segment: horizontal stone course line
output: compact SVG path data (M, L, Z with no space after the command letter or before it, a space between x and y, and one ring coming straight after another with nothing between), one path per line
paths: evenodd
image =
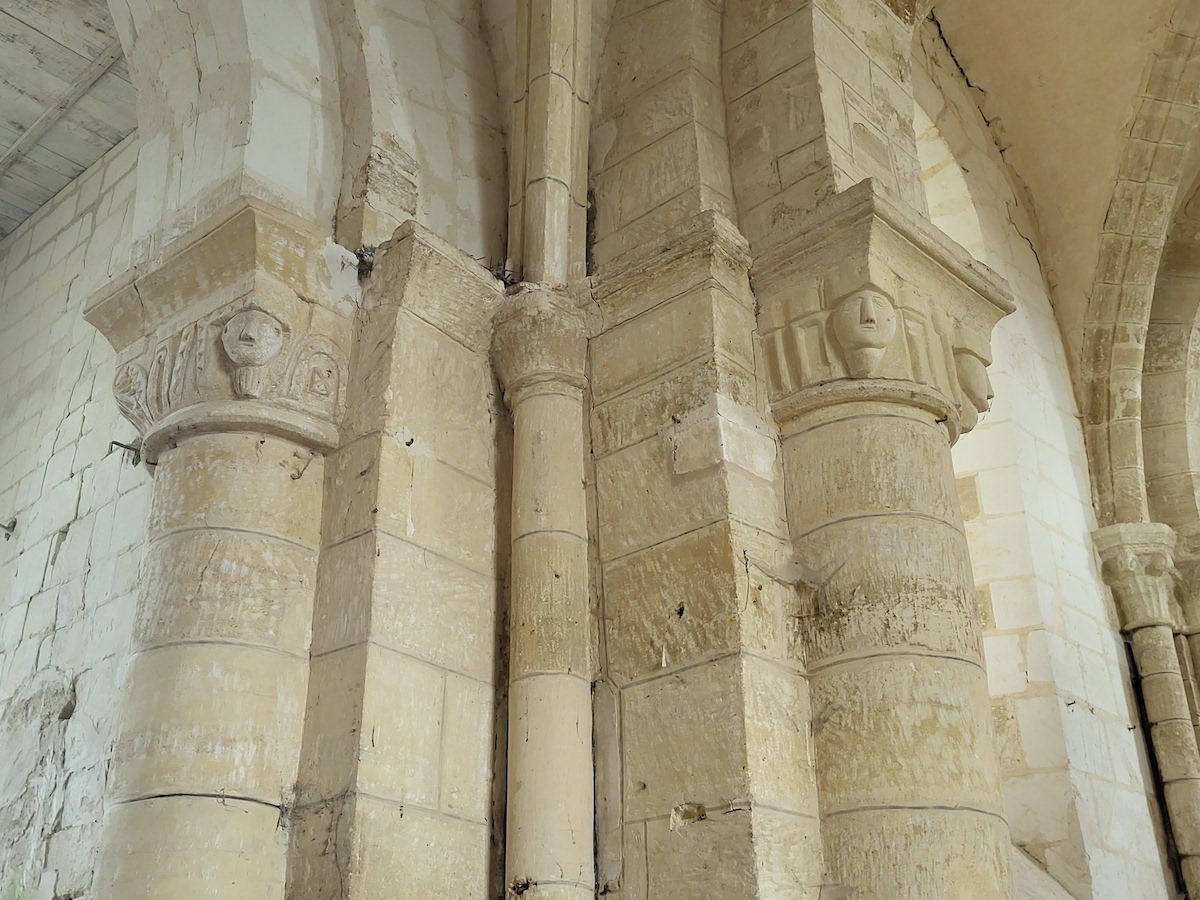
M177 647L190 646L216 646L246 649L265 652L303 662L308 662L310 658L309 653L296 653L268 645L245 641L239 641L228 639L181 639L161 642L134 649L133 656Z
M206 792L170 792L172 793L148 794L122 800L113 800L115 805L128 806L138 803L156 800L164 800L176 798L191 799L213 799L222 803L231 802L247 803L264 806L278 811L282 811L282 803L277 804L246 796Z
M886 511L857 513L828 521L801 533L795 537L794 541L798 542L813 535L822 530L835 526L861 520L896 519L914 519L931 523L948 529L958 536L966 540L965 530L944 519L931 515L909 510L888 510Z
M753 378L756 374L739 360L725 352L720 346L710 346L697 354L682 361L666 371L653 373L645 378L633 382L616 392L594 399L592 406L594 410L616 401L644 392L653 387L664 383L687 367L711 361L724 363L739 370L749 378ZM602 459L622 449L633 446L646 439L643 439L610 451L595 458ZM679 297L675 297L645 311L650 312ZM719 389L714 389L710 396L718 396L722 393ZM635 317L623 321L633 321Z
M619 562L689 536L721 522L729 521L730 516L722 515L679 534L671 536L648 546L634 549L617 556L607 557L600 557L603 565ZM616 530L614 527L608 530ZM603 513L603 502L601 505Z
M608 174L641 154L654 149L658 144L679 133L691 127L697 127L702 128L723 143L727 140L725 136L720 134L697 119L692 118L685 121L680 125L656 137L648 143L619 157L601 171L598 176ZM657 84L662 84L679 73L673 73ZM640 92L638 96L648 93L649 89Z
M378 526L374 525L364 530L324 546L322 550L329 550L372 535L384 535L399 542L435 557L448 564L453 565L465 571L494 582L496 577L495 572L486 572L475 568L459 560L445 554Z
M398 648L374 638L365 639L310 655L308 659L315 662L333 655L364 647L373 647L404 658L442 674L451 674L494 689L495 683L463 671L443 666L414 655L410 652Z
M811 433L832 425L861 420L898 419L926 428L933 431L941 437L945 434L944 430L934 423L925 420L919 416L888 413L855 413L818 422L795 431L790 431L780 439L785 443L797 437ZM864 399L855 403L869 403L874 402L892 405L901 405L893 401ZM980 471L990 471L990 469L981 469Z
M727 815L740 812L752 812L756 810L765 810L817 823L822 819L817 814L793 810L769 804L749 798L738 798L733 800L717 800L710 804L693 800L687 802L698 802L704 805L708 813L707 820L714 820L720 815ZM629 825L648 824L656 822L670 821L671 813L666 813L638 818L625 818L625 824ZM695 824L699 827L703 827L703 820Z
M586 543L587 537L566 529L560 529L546 528L527 531L513 537L512 543L515 544L519 541L524 539L541 535L560 535L575 538Z
M911 812L930 811L958 812L982 815L998 820L1007 827L1007 817L1002 813L968 805L920 804L881 804L877 805L864 805L850 808L834 810L823 810L822 815L824 819L857 814L890 811L907 811Z
M713 663L722 662L742 655L740 650L733 650L689 662L687 664L655 671L652 675L645 675L622 684L617 684L618 690L623 691L627 689L640 687L658 680L678 676L693 670Z
M820 61L819 55L815 52L797 61L786 69L771 76L765 80L748 89L741 94L727 99L727 104L730 105L739 101L777 80L803 66ZM842 85L846 84L841 77L834 72L832 66L826 65ZM792 18L799 13L795 13L787 17L788 19ZM727 53L737 49L736 47L728 51L724 51ZM736 46L739 47L744 46L744 42ZM772 27L776 26L780 23L773 23ZM779 21L786 21L786 19Z
M405 812L412 810L428 817L472 826L489 827L490 821L472 819L439 809L434 809L424 805L351 788L333 795L295 806L294 809L297 813L328 805L338 799L347 800L353 797L364 798Z
M302 549L314 555L318 554L320 549L319 545L300 542L276 534L228 526L198 525L196 526L185 526L157 533L147 541L146 545L147 550L159 542L172 536L198 532L220 533L219 532L244 535L272 540Z
M974 660L951 654L902 648L877 651L868 651L844 654L809 666L808 674L812 676L830 669L855 663L884 659L917 658L964 664L986 672L985 663L981 660Z
M515 684L522 681L531 680L538 678L551 677L559 678L564 677L568 677L583 681L591 686L593 680L588 676L576 672L565 670L534 670L510 679L510 684Z
M615 281L620 284L607 293L602 293L603 302L597 301L602 308L612 304L610 299L633 293L640 297L648 292L644 286L646 280L657 282L663 280L659 269L653 266L654 260L641 260L633 265L602 275L593 293L608 287L606 283ZM692 292L702 288L719 290L726 296L748 311L753 312L753 297L749 303L732 294L711 272L694 281L687 282L676 289L672 285L667 289L675 289L672 294L632 315L610 324L592 338L608 334L615 329ZM708 257L712 248L720 243L719 239L712 238L671 259L673 263L682 261L693 256ZM631 282L626 285L619 282Z
M645 212L619 225L611 232L603 237L597 239L597 243L614 238L641 222L684 194L696 189L702 185L689 185ZM708 189L715 195L727 201L730 205L729 209L737 209L733 198L709 185ZM654 145L648 145L647 150ZM619 259L620 254L613 259ZM721 137L722 143L726 139ZM711 133L716 133L706 128Z

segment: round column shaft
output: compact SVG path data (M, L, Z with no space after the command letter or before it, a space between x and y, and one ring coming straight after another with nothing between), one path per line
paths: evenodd
M594 896L594 807L586 507L583 471L583 368L586 345L581 322L567 300L545 291L530 290L517 297L496 325L496 365L514 420L513 462L506 886L509 895L539 900L588 900Z
M291 441L258 434L220 433L189 437L159 457L130 668L125 682L121 733L114 755L99 897L115 900L132 897L195 900L283 898L287 844L284 820L295 777L303 723L322 486L322 462Z
M866 400L827 405L801 414L785 425L783 437L788 513L797 559L821 580L799 622L808 656L827 865L836 883L859 889L864 899L915 900L932 897L1008 898L1009 838L1005 822L972 574L955 486L947 430L934 413L920 407Z

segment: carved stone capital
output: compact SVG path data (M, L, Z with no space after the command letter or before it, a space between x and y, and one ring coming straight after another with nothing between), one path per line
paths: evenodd
M114 389L119 408L141 433L144 459L155 464L160 453L186 434L251 429L286 437L315 449L329 449L338 445L338 426L345 407L351 321L356 307L347 280L337 270L337 253L306 225L277 212L242 203L169 248L152 265L131 270L88 301L84 316L101 331L119 353Z
M991 358L990 337L996 323L1015 308L1004 282L920 217L882 197L869 179L825 202L812 214L802 234L756 258L751 275L760 304L759 329L763 341L771 406L782 423L818 407L851 399L908 402L936 413L953 438L973 428L992 397L986 370Z
M1175 596L1175 587L1178 576L1172 560L1177 538L1169 526L1157 523L1124 523L1100 529L1093 534L1094 543L1101 557L1103 577L1113 592L1124 631L1131 631L1154 625L1165 625L1176 629L1181 623Z
M496 316L493 337L493 366L505 392L506 403L513 409L532 388L546 388L581 393L586 384L585 371L587 337L584 319L573 300L562 291L535 285L522 285L517 293L509 298Z
M1188 634L1200 634L1200 528L1194 527L1186 529L1176 529L1177 541L1173 556L1179 579L1177 586L1177 596L1184 622L1184 632Z

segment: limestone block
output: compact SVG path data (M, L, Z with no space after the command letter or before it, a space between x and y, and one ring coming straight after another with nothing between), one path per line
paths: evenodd
M827 823L844 811L885 806L921 808L965 806L999 816L1002 809L994 752L991 719L985 679L978 665L954 660L912 656L884 656L822 670L812 683L812 701L816 716L813 726L818 755L821 802ZM905 698L903 708L896 705L900 697Z
M734 582L742 573L736 571L728 524L720 522L648 550L610 563L604 567L605 602L609 674L618 684L655 675L665 668L672 669L738 649L738 609Z
M317 560L314 551L270 537L219 530L200 530L173 533L160 538L143 565L141 596L133 638L142 649L188 640L217 640L268 647L292 654L307 654Z
M596 138L597 142L604 138L607 148L593 164L593 168L609 168L639 151L656 143L659 139L693 121L721 136L725 130L724 100L719 86L689 67L669 76L628 101L617 116L604 125Z
M494 580L382 531L331 547L323 551L318 579L318 599L313 626L313 655L317 655L368 641L488 683L495 678L497 616Z
M723 815L717 805L710 817L672 830L669 818L660 818L647 822L648 896L657 900L683 900L710 892L719 896L736 897L755 896L757 877L754 839L750 812L744 809ZM784 898L798 895L783 893Z
M279 826L280 811L275 807L231 798L177 797L145 800L114 806L107 818L106 829L111 838L106 844L98 879L103 895L120 898L137 897L158 900L224 900L232 893L247 900L283 900L287 831Z
M751 788L746 768L744 733L741 723L743 702L740 681L740 666L736 657L729 657L623 688L622 692L625 822L667 815L675 807L684 803L718 804L725 799L747 797Z
M754 850L757 862L757 878L760 895L790 900L820 900L825 871L819 818L799 816L757 805L752 812L752 823L754 838Z
M655 437L596 461L597 490L601 520L621 524L601 531L599 538L601 558L607 560L649 547L716 521L727 516L726 490L722 473L717 468L678 477L671 470L671 447L665 438Z
M816 760L809 726L812 716L809 699L809 682L800 674L765 661L748 656L743 659L742 669L747 762L754 801L777 811L797 813L807 818L806 828L811 832L810 838L817 833L814 822L819 815L816 779Z
M589 604L587 586L588 565L586 541L572 534L546 532L529 534L515 541L512 550L509 638L511 646L509 664L510 677L516 679L530 672L566 672L589 677Z
M413 897L453 897L465 900L484 900L488 899L489 831L484 825L435 815L417 807L396 805L360 795L356 801L353 881L356 891L364 897L382 897L397 893Z
M885 896L903 900L926 900L930 897L985 898L1008 896L1011 884L1008 829L1003 818L967 810L929 810L883 809L827 818L823 823L828 868L844 873L842 881L846 887L857 888L866 896Z
M381 530L426 547L477 572L491 572L495 538L495 488L438 461L421 457L410 458L411 478L407 509L402 503L403 484L384 485L381 489L381 506L376 526ZM396 468L404 466L403 453Z
M389 384L393 393L384 420L384 430L414 441L413 452L432 455L445 463L484 481L494 478L493 448L495 443L493 418L494 386L490 365L483 355L467 348L411 313L403 311L398 315L394 339L403 351L393 353Z
M441 761L444 673L418 662L369 644L335 652L313 660L307 731L301 762L300 802L307 805L351 789L397 803L410 803L437 810Z
M497 738L495 732L495 692L490 685L452 674L446 674L442 730L442 755L440 789L440 808L448 813L491 827L494 745Z
M591 388L596 401L601 402L657 375L665 374L674 368L711 351L713 340L713 323L710 308L711 298L706 292L698 291L661 305L592 339L591 344Z
M122 731L114 752L116 763L110 785L111 798L126 799L172 793L226 794L278 805L290 794L300 749L300 734L296 724L303 718L308 671L307 659L253 647L206 643L173 644L135 656L126 679Z
M441 771L442 724L445 688L444 673L394 652L368 645L365 664L362 720L360 725L356 787L360 792L399 803L409 803L429 809L438 808Z
M712 210L706 210L670 224L664 233L657 234L614 259L599 265L593 284L593 296L602 311L604 331L684 293L706 286L716 287L753 312L755 306L748 282L749 252L745 240L729 219Z
M322 492L322 461L290 441L266 435L232 433L199 435L184 441L178 447L165 453L156 472L156 486L148 530L151 536L193 527L230 528L268 534L314 548L319 544L319 518L311 513L320 508ZM247 497L256 497L254 504L245 503Z
M726 359L701 358L674 369L664 377L595 405L592 412L592 445L596 456L600 457L638 442L657 433L676 418L682 419L710 405L714 394L722 394L741 404L754 404L756 397L753 373L726 363Z
M978 624L978 613L964 537L951 527L930 525L923 517L881 515L838 522L816 531L804 540L800 556L809 571L825 586L824 594L805 586L801 593L802 604L795 622L800 645L793 650L812 660L830 659L882 647L907 647L916 651L945 654L982 663L983 656ZM887 566L876 566L876 560L888 560Z
M958 496L951 467L945 464L948 447L946 432L929 418L916 415L884 418L847 414L844 418L782 442L785 465L789 470L809 472L815 489L796 492L788 516L800 534L831 520L847 518L884 509L898 515L910 512L961 530ZM870 448L870 456L865 459L850 448Z
M1193 779L1200 780L1200 761L1195 750L1195 732L1189 718L1184 720L1160 721L1151 726L1151 739L1159 764L1162 780L1166 783L1182 779Z

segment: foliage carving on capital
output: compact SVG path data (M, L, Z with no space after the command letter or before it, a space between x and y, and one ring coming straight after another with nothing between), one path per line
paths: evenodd
M149 443L162 443L162 432L192 428L193 420L204 417L206 427L218 427L222 418L241 423L256 422L271 431L273 417L278 420L281 434L294 430L288 423L310 421L312 426L301 430L334 432L345 408L349 364L347 352L329 336L292 328L287 313L268 311L252 300L244 300L207 315L123 355L112 385L119 409Z
M506 401L511 407L525 390L536 385L554 384L561 389L581 391L585 384L585 368L587 341L584 320L571 298L556 291L533 285L523 285L520 291L509 299L496 316L493 334L493 366L505 392Z
M1122 523L1097 530L1094 535L1094 542L1101 557L1103 578L1111 589L1119 611L1123 630L1130 631L1152 625L1166 625L1178 630L1182 624L1182 612L1175 596L1180 576L1174 565L1175 534L1170 527L1157 523Z

